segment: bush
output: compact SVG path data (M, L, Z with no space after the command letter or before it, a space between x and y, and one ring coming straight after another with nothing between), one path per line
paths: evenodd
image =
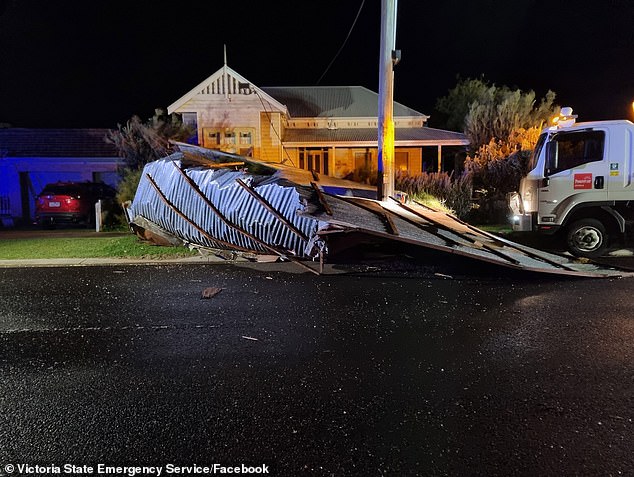
M530 157L531 151L517 151L505 156L499 155L488 148L483 147L480 151L480 154L474 157L467 157L465 164L465 169L471 173L477 188L484 188L492 195L504 195L510 192L517 191L519 187L520 180L527 172L528 161Z
M539 126L531 128L514 130L508 141L492 140L479 148L473 156L469 155L465 161L465 170L469 171L473 178L474 188L478 191L476 204L470 220L480 223L498 223L507 222L508 212L507 194L519 190L520 179L527 174L530 156L540 132Z
M120 172L122 179L118 185L116 199L118 204L122 204L128 201L133 201L141 176L143 172L142 169L122 169Z
M446 172L430 173L423 173L415 175L409 175L408 173L397 171L395 178L395 188L406 193L416 200L426 201L430 195L441 201L439 202L459 217L465 217L471 209L471 199L473 190L471 174L467 172L455 176Z

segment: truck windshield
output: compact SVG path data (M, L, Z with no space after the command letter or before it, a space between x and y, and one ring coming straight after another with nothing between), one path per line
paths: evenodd
M545 142L549 134L545 133L540 135L533 151L529 160L528 166L528 170L531 171L537 167L538 159Z

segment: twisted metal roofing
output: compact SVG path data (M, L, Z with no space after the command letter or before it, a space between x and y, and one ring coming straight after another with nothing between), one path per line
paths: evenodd
M186 241L212 248L226 249L235 248L262 253L270 253L267 245L296 257L310 257L314 255L306 238L314 236L319 221L297 214L304 209L297 188L279 185L274 177L266 178L251 175L244 172L221 169L192 168L183 171L227 221L222 220L188 182L180 170L182 153L176 153L166 158L146 165L133 202L130 207L133 216L140 215ZM300 231L305 238L301 237L273 215L265 206L239 184L237 179L251 185L257 194L265 200L280 214ZM156 184L164 196L173 206L168 205L151 181ZM258 240L250 238L249 233ZM240 228L248 233L241 233Z
M600 277L623 276L623 272L589 263L584 263L517 244L471 226L448 214L414 203L404 204L395 200L386 202L325 194L315 182L310 189L297 185L280 176L279 171L270 176L249 174L243 170L200 167L182 169L184 153L175 153L167 158L147 165L129 212L131 217L141 216L182 240L207 247L259 253L274 253L301 264L296 258L321 258L328 253L328 245L341 251L353 246L360 240L393 243L395 247L405 244L443 255L447 260L459 257L467 268L478 263L520 271L569 276Z

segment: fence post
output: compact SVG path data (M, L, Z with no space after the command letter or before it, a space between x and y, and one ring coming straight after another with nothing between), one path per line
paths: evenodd
M98 200L95 205L95 231L97 232L101 232L102 220L102 201Z

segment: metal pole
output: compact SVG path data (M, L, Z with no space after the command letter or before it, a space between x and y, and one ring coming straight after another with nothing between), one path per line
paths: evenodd
M378 128L378 169L377 200L384 201L394 195L394 133L393 110L393 52L395 52L396 24L396 16L397 0L382 0L381 7L380 69L379 73Z

